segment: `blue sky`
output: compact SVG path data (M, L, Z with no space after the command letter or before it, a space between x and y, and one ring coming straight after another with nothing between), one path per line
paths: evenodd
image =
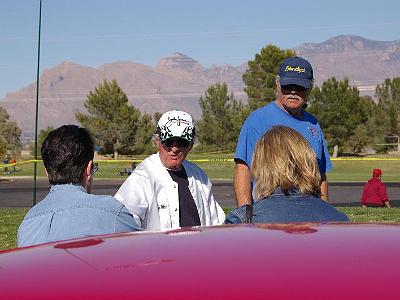
M164 0L43 0L42 16L41 72L64 61L72 61L81 64L95 67L105 63L126 60L155 66L160 58L168 56L175 52L183 53L195 59L205 66L228 64L239 65L249 60L267 44L273 44L283 48L293 48L305 42L322 42L334 36L345 34L358 35L372 40L389 41L400 39L400 0L382 0L378 1L366 0L303 1L233 0ZM36 75L39 0L0 0L0 100L8 92L15 91L33 82Z

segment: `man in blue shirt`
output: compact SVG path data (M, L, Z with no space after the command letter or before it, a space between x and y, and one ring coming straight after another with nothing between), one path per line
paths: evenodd
M249 170L255 145L259 138L274 125L283 125L294 129L304 136L314 151L316 155L321 175L321 198L328 201L328 182L326 176L326 171L330 170L332 166L325 139L322 130L315 117L303 110L304 104L312 89L313 83L313 70L311 64L305 59L298 57L290 57L283 61L279 69L279 74L276 79L277 99L269 104L254 111L250 115L243 124L238 141L235 156L234 188L237 204L239 206L252 203L252 187L250 174Z
M87 130L74 125L65 125L49 133L42 145L41 153L51 187L49 194L41 201L29 210L18 230L17 241L19 247L61 240L97 235L138 230L137 226L132 216L122 203L110 196L94 195L90 194L92 187L94 174L99 167L93 162L94 154L94 142Z

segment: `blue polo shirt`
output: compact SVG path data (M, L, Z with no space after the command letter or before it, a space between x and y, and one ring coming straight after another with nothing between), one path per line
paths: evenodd
M295 130L304 136L314 151L316 155L321 175L332 169L332 165L324 136L319 124L315 117L309 113L305 111L299 119L293 117L288 113L277 105L278 104L274 101L265 106L258 109L251 113L244 123L242 127L238 141L235 155L235 159L239 159L245 162L250 167L255 146L258 140L270 129L275 125L281 125L289 127Z

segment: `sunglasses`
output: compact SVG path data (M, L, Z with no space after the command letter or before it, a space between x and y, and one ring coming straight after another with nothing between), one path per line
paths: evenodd
M99 166L98 163L93 163L92 166L92 170L93 174L97 172L99 170Z
M281 89L286 91L289 92L294 90L300 92L304 92L308 90L307 88L297 85L290 84L292 85L285 85L281 86Z
M176 147L183 148L188 147L190 143L190 142L184 139L180 138L171 138L162 142L162 145L168 148L172 147L174 144Z

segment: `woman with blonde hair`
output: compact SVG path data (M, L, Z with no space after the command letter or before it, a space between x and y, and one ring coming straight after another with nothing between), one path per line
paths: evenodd
M295 130L285 126L274 126L257 142L253 156L251 167L251 174L255 187L253 191L255 199L259 199L253 206L245 205L233 210L226 218L225 223L271 223L304 222L348 221L348 217L320 198L320 174L315 154L305 138Z

